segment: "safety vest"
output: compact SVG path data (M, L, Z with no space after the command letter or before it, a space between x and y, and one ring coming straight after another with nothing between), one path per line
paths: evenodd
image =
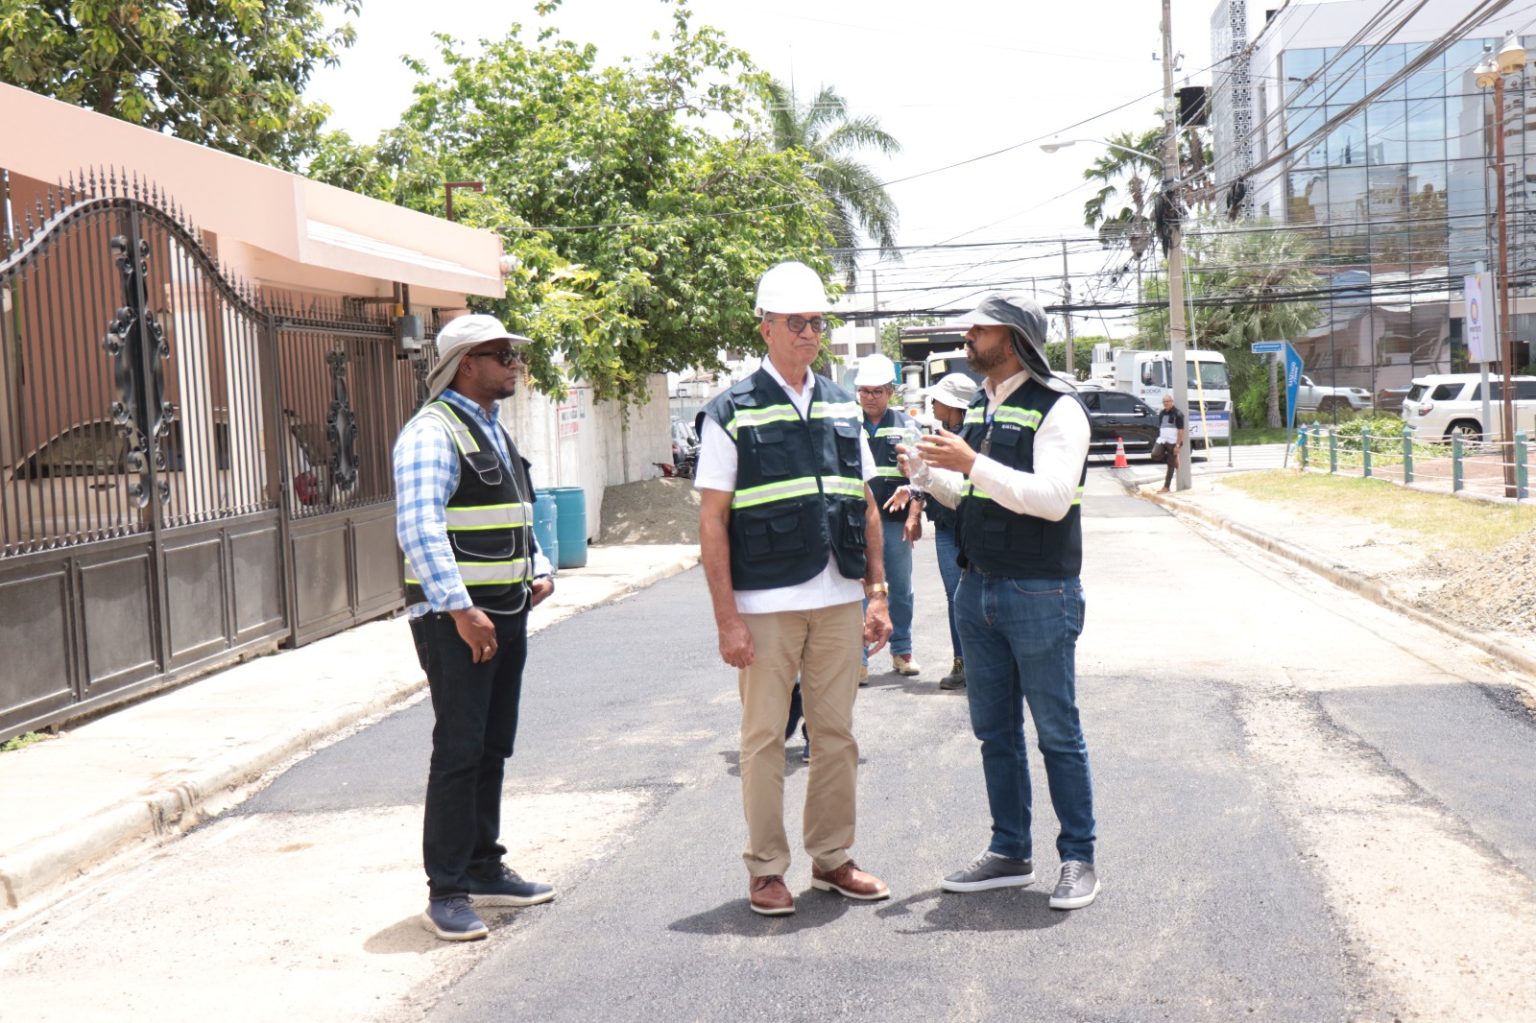
M732 584L736 590L757 590L791 586L812 579L826 568L831 557L844 577L861 580L865 575L866 505L859 434L862 413L853 396L824 377L813 375L813 394L807 418L803 421L783 387L763 368L713 399L705 411L736 443L737 477L731 504L729 530Z
M907 510L887 511L885 507L895 491L906 484L906 480L898 465L896 446L901 443L905 428L914 422L911 417L889 406L875 428L870 445L877 475L870 483L870 487L883 519L890 521L905 521ZM867 419L862 421L867 429Z
M527 464L507 437L512 469L508 469L479 424L465 417L448 402L435 401L425 406L417 415L434 417L448 429L457 449L460 461L458 485L445 506L447 535L459 574L475 606L493 613L515 613L525 609L532 578L532 552L533 492ZM406 597L408 605L427 600L407 558L406 565Z
M958 510L956 531L961 563L985 573L1012 578L1068 579L1080 575L1082 550L1081 503L1086 476L1086 457L1079 476L1075 499L1066 517L1056 522L1011 511L995 502L967 478ZM989 418L986 412L987 394L981 390L967 412L960 435L972 448L1011 469L1033 472L1033 445L1039 425L1058 400L1081 401L1078 397L1053 391L1030 378L1010 395Z

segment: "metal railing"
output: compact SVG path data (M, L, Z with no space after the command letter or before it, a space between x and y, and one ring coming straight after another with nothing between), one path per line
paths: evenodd
M1426 490L1507 498L1506 470L1513 469L1516 500L1528 499L1529 440L1523 431L1517 432L1512 441L1488 441L1456 435L1447 441L1418 439L1412 426L1404 425L1400 432L1372 433L1368 424L1350 433L1317 425L1297 430L1296 442L1299 465L1305 470L1397 482Z

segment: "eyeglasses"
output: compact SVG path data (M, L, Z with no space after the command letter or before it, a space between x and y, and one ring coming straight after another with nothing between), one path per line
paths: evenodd
M523 362L522 356L515 350L508 348L489 351L466 353L465 358L483 357L494 358L502 367L509 367Z
M802 332L808 327L816 334L823 333L827 325L827 321L819 316L808 318L796 315L792 315L784 317L776 317L772 319L779 319L786 324L793 333L798 334Z
M878 397L886 394L890 385L884 385L877 387L860 387L856 388L858 396Z

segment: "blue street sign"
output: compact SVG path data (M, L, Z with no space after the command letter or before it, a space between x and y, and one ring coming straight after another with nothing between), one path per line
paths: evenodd
M1251 352L1257 354L1281 352L1286 346L1286 342L1280 341L1263 341L1251 343Z

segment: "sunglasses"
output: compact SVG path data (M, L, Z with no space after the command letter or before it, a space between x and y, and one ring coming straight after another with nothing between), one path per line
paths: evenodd
M500 349L491 351L466 353L465 358L481 357L495 359L502 367L509 367L515 364L521 364L523 360L520 354L512 349Z
M787 325L792 333L798 334L802 332L808 327L816 334L823 333L827 325L827 321L819 316L808 318L796 315L792 315L784 317L774 317L769 319L779 319Z

